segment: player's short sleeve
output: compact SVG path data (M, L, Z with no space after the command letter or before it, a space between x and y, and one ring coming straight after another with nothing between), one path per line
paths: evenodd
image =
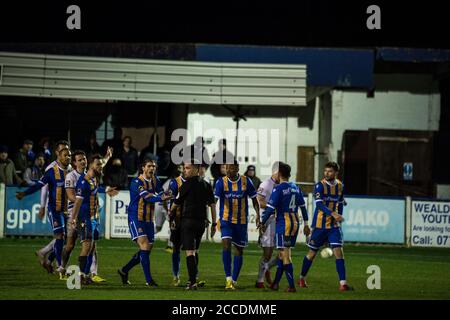
M223 179L221 178L219 178L216 183L215 185L214 196L219 199L223 197Z
M271 208L272 209L276 209L277 206L279 202L281 190L280 187L275 187L272 192L268 204L267 202L267 207Z
M316 184L314 190L314 198L316 202L321 201L323 200L324 192L323 186L320 182Z
M257 194L265 198L268 198L270 195L270 187L267 179L260 184L260 185L257 191Z
M49 184L53 179L53 174L52 176L53 170L49 170L45 172L43 176L38 182L44 185Z
M247 195L251 198L255 198L257 195L256 189L251 179L247 178L247 187L246 192L247 190Z
M76 185L76 197L78 198L82 198L82 199L90 195L89 185L85 179L83 178L85 177L81 177L78 181Z
M134 188L134 192L140 196L138 197L145 198L149 193L147 189L146 191L146 189L143 182L139 179L135 179L137 180L135 185Z
M171 179L169 185L168 190L170 190L171 191L173 196L176 197L178 193L178 185L176 179Z
M68 189L74 189L76 188L76 184L77 182L73 174L68 174L65 179L65 188Z

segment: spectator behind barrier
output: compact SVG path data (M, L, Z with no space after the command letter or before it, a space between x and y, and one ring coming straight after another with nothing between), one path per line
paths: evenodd
M45 171L45 157L43 153L38 153L36 156L33 167L29 168L27 168L23 176L24 181L26 182L28 186L31 186L37 183L38 180L44 175Z
M103 180L105 185L111 187L115 188L118 190L124 190L128 189L128 176L127 171L123 168L122 164L121 159L115 157L112 161L111 165L106 167L104 179Z
M254 165L249 165L247 168L246 172L243 174L246 176L251 180L256 190L258 190L259 187L261 183L261 181L256 175L256 169Z
M8 150L7 146L0 145L0 183L3 183L7 185L12 185L16 184L20 185L25 186L26 184L16 173L14 162L8 158Z
M132 146L132 138L129 136L125 136L123 139L123 144L121 150L118 151L121 156L123 166L129 176L130 175L134 176L137 174L138 170L138 165L139 159L137 150Z
M27 168L32 167L35 159L35 155L32 150L33 146L33 141L26 139L23 143L23 145L16 155L15 162L15 166L16 170L21 171L20 175L22 178Z

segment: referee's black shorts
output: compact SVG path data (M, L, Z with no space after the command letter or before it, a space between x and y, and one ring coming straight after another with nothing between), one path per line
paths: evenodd
M201 239L205 230L205 220L185 218L183 218L181 222L181 250L198 250L200 245Z

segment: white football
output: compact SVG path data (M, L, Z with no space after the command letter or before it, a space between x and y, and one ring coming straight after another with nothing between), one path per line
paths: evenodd
M327 247L323 249L322 249L320 253L321 257L324 258L328 258L332 256L333 254L333 252L331 248Z

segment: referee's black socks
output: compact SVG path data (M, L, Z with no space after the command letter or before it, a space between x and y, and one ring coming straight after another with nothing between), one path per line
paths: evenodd
M189 280L191 284L197 283L196 282L196 278L197 268L195 255L191 255L186 257L187 267L189 275Z

